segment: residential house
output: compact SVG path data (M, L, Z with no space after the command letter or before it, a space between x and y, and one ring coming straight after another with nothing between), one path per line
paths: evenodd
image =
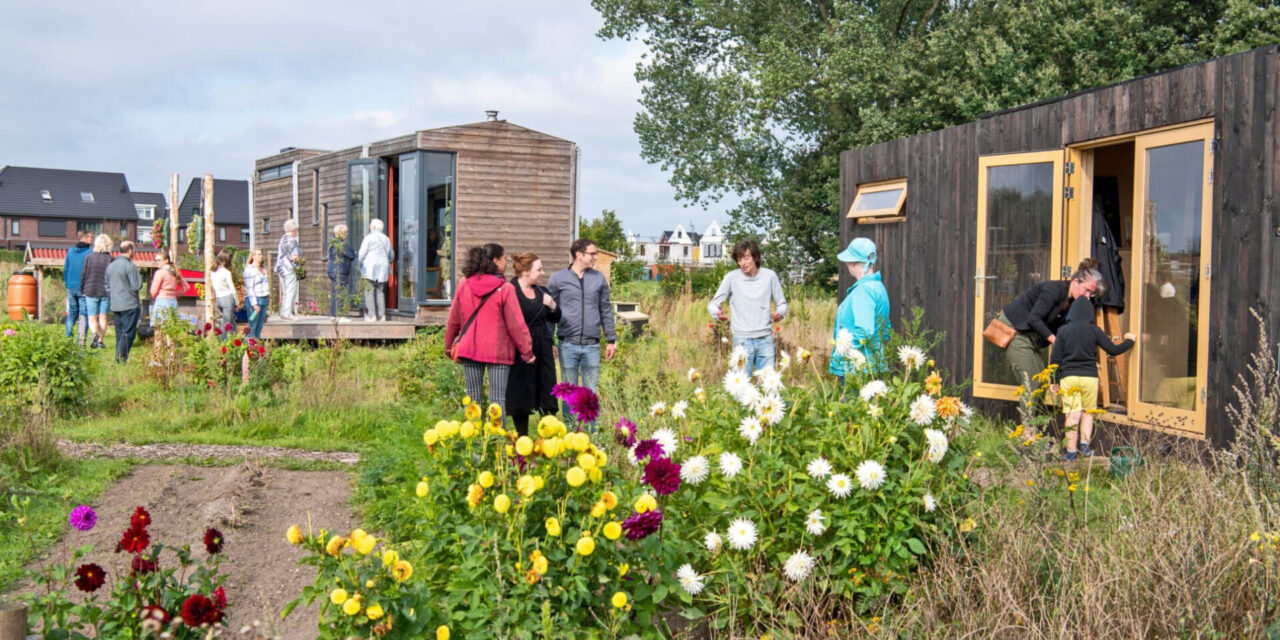
M686 231L683 225L679 225L673 230L664 231L659 238L642 238L630 230L626 236L636 258L643 260L647 266L660 262L691 267L707 267L725 259L728 252L725 245L727 241L718 222L713 221L703 233Z
M76 244L79 230L88 229L96 233L107 233L117 238L133 238L137 224L137 212L126 178L122 173L6 166L0 169L0 245L7 249L20 249L31 243L54 247L67 247Z
M213 241L215 249L230 246L242 250L249 249L251 239L250 220L249 182L245 180L219 179L215 178L213 182L213 202L215 231ZM179 206L178 214L179 228L179 244L185 244L187 227L195 215L203 215L203 178L193 178Z
M152 230L156 219L167 219L169 209L165 197L162 193L146 192L132 192L134 204L137 215L137 229L135 241L144 246L150 246L152 242Z

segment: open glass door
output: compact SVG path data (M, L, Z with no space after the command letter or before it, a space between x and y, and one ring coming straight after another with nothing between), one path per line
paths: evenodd
M1015 401L1015 389L1021 383L1007 364L1002 350L986 342L982 336L983 329L1012 300L1038 282L1059 278L1062 264L1063 150L979 157L979 161L975 287L974 360L974 396Z
M421 196L420 159L421 152L413 152L399 156L400 178L397 186L399 194L399 211L396 262L398 310L403 313L411 314L416 312L418 304L422 298L420 273L424 262L420 248L422 241L420 230L424 209Z
M348 244L354 253L358 251L373 219L381 219L386 222L384 200L387 169L385 162L374 157L349 161L347 168L347 206ZM363 296L358 295L360 281L358 264L352 264L352 275L349 279L348 294L355 296L352 307L363 308Z
M1134 313L1130 325L1139 338L1130 362L1130 380L1136 381L1136 391L1131 393L1130 416L1138 421L1193 436L1204 436L1207 367L1210 245L1211 234L1212 124L1204 124L1137 137L1135 151L1135 212L1134 283L1130 288L1130 303Z

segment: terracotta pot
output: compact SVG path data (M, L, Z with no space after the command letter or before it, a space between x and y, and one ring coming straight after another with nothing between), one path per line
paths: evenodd
M7 295L9 317L14 320L22 320L29 316L34 318L38 312L36 280L34 276L28 273L15 272L9 280Z

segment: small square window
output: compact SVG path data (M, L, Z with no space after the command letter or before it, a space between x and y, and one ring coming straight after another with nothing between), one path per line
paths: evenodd
M80 195L82 202L89 203L94 203L95 201L94 196L92 192L82 191Z
M871 223L895 221L905 219L904 208L907 191L907 182L905 178L859 185L853 202L846 217L860 223Z
M41 190L41 196L43 201L47 202L51 202L52 200L51 192L48 190Z
M241 228L240 233L241 243L248 245L250 242L250 229L246 228Z

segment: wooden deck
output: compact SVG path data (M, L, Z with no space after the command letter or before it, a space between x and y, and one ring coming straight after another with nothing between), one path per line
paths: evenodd
M414 338L416 327L412 320L391 320L380 322L367 322L360 318L344 318L335 325L333 318L328 316L300 316L292 320L284 320L274 317L269 317L262 330L263 339L282 340L306 340L342 338L356 340L408 340Z

